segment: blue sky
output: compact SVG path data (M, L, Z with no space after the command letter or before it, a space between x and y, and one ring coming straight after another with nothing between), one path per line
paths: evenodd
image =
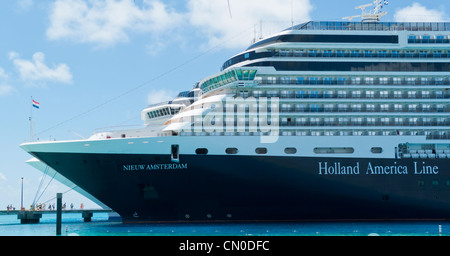
M40 109L33 109L34 131L40 140L56 139L61 140L78 138L74 133L87 137L99 128L122 125L141 125L140 111L149 104L170 99L179 91L189 90L194 83L219 71L222 64L226 59L245 49L255 35L261 31L264 37L290 26L292 12L295 24L310 20L339 20L343 17L360 14L353 7L372 2L367 0L229 0L230 10L226 0L97 0L16 0L2 1L0 9L0 113L2 120L0 138L0 210L11 204L18 208L20 204L21 177L24 177L24 205L30 206L43 174L25 163L31 156L19 148L19 144L30 139L30 122L31 96L40 103ZM383 8L388 12L382 21L449 21L450 2L446 0L389 0L389 5ZM63 196L63 201L77 205L84 203L88 208L97 206L72 190ZM41 202L53 198L57 192L66 192L68 188L53 180L42 197Z

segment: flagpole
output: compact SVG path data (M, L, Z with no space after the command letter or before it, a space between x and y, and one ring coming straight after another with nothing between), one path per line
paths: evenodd
M29 117L30 125L30 142L34 141L33 140L33 119L32 115L33 111L33 99L31 95L30 113L30 119Z

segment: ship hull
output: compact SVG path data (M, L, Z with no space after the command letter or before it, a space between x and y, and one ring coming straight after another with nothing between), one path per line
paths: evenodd
M169 154L119 154L30 152L120 214L124 222L202 221L279 221L302 220L425 220L450 218L450 159L411 159L323 157L279 156L211 155L180 155L179 161L174 162Z

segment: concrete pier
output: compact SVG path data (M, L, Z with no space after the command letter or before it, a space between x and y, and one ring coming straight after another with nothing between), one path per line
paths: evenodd
M41 219L43 214L56 214L58 211L52 211L46 210L42 211L20 210L1 210L0 215L17 215L17 219L21 219L21 224L34 224L39 223L40 219ZM62 210L61 212L62 214L69 213L81 213L84 222L90 222L92 217L94 213L113 213L114 211L110 209L82 209L84 210L78 209L80 210Z
M19 211L16 218L21 220L21 224L34 224L39 223L40 218L42 217L42 213L31 211Z

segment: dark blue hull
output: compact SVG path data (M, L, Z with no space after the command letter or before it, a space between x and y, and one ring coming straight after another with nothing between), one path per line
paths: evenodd
M191 221L276 221L299 220L379 220L446 219L450 218L450 159L379 159L258 156L220 155L181 155L178 163L172 161L169 155L42 153L33 151L33 154L73 182L120 214L125 222Z

